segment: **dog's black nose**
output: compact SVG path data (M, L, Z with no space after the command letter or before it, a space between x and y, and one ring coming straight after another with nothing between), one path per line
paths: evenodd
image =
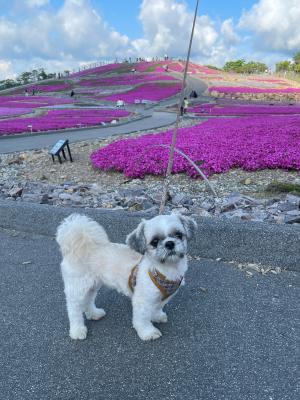
M165 243L165 247L170 250L174 249L174 248L175 245L173 241L168 241Z

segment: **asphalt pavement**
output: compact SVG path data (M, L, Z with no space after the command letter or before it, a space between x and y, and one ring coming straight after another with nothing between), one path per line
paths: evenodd
M129 300L116 292L104 289L99 293L96 303L107 311L107 316L101 321L87 323L89 331L86 341L72 341L68 336L68 324L59 265L60 257L56 243L52 235L40 235L0 228L0 292L1 310L0 339L1 347L0 370L0 387L1 399L8 400L74 400L144 399L235 400L295 400L299 398L297 387L299 352L297 339L299 332L299 272L285 271L277 275L270 274L265 276L254 273L251 277L228 263L210 260L192 261L186 279L186 284L166 307L170 322L160 326L164 337L149 343L141 342L131 325L131 309Z
M0 153L9 153L19 151L23 151L51 147L60 139L68 139L70 143L86 140L98 139L117 135L124 134L151 129L155 129L172 124L175 121L176 117L175 113L164 112L162 111L156 111L152 113L146 112L143 119L134 120L124 124L120 124L103 127L72 130L74 129L55 131L30 135L21 135L7 136L0 137Z

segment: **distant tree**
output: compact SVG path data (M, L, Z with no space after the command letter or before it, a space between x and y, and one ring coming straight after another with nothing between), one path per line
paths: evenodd
M44 79L51 79L56 78L56 73L49 73L48 75L47 73L47 78Z
M221 70L222 69L215 66L211 65L203 65L208 68L217 70Z
M223 68L224 71L229 72L243 73L244 71L243 69L245 65L245 61L244 59L240 59L235 61L230 61L226 62L226 63Z
M32 73L30 72L24 72L20 74L17 78L17 82L20 84L27 84L31 82L32 80Z
M0 88L3 89L7 89L13 87L17 85L16 81L15 81L12 79L8 79L0 81Z
M276 72L281 72L290 71L292 69L292 65L291 61L287 60L283 60L285 61L278 62L276 65Z
M298 53L297 51L293 57L293 61L294 59L295 64L300 64L300 51L298 51Z
M238 59L240 60L233 61L229 61L224 65L223 70L228 72L243 73L251 74L252 73L261 73L265 72L268 68L266 64L260 62L254 61L250 61L247 63L242 59Z
M38 79L40 80L44 80L48 78L48 76L44 69L45 68L40 68L38 71Z
M293 71L296 73L300 73L300 63L295 63L293 66Z
M259 62L253 61L249 61L251 62L246 63L243 68L245 73L250 73L248 74L255 73L264 73L268 68L266 64Z

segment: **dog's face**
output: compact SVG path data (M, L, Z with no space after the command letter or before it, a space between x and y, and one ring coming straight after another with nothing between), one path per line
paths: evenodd
M187 251L187 239L191 238L194 234L197 226L195 221L192 218L174 214L157 216L150 220L143 220L136 229L127 237L126 242L132 249L142 254L146 254L150 257L161 263L177 263L179 259L184 257Z

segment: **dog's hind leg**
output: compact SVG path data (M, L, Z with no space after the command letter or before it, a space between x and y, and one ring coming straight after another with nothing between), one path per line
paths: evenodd
M90 287L82 285L80 281L76 280L68 281L68 283L65 287L65 291L67 308L70 326L70 330L69 334L72 339L85 339L87 335L87 327L85 326L83 313L85 312L86 297Z
M85 313L87 319L92 320L98 320L102 318L106 315L105 311L101 308L97 308L95 304L95 299L97 295L97 293L101 285L99 285L95 288L91 288L88 292L86 296L86 300Z

